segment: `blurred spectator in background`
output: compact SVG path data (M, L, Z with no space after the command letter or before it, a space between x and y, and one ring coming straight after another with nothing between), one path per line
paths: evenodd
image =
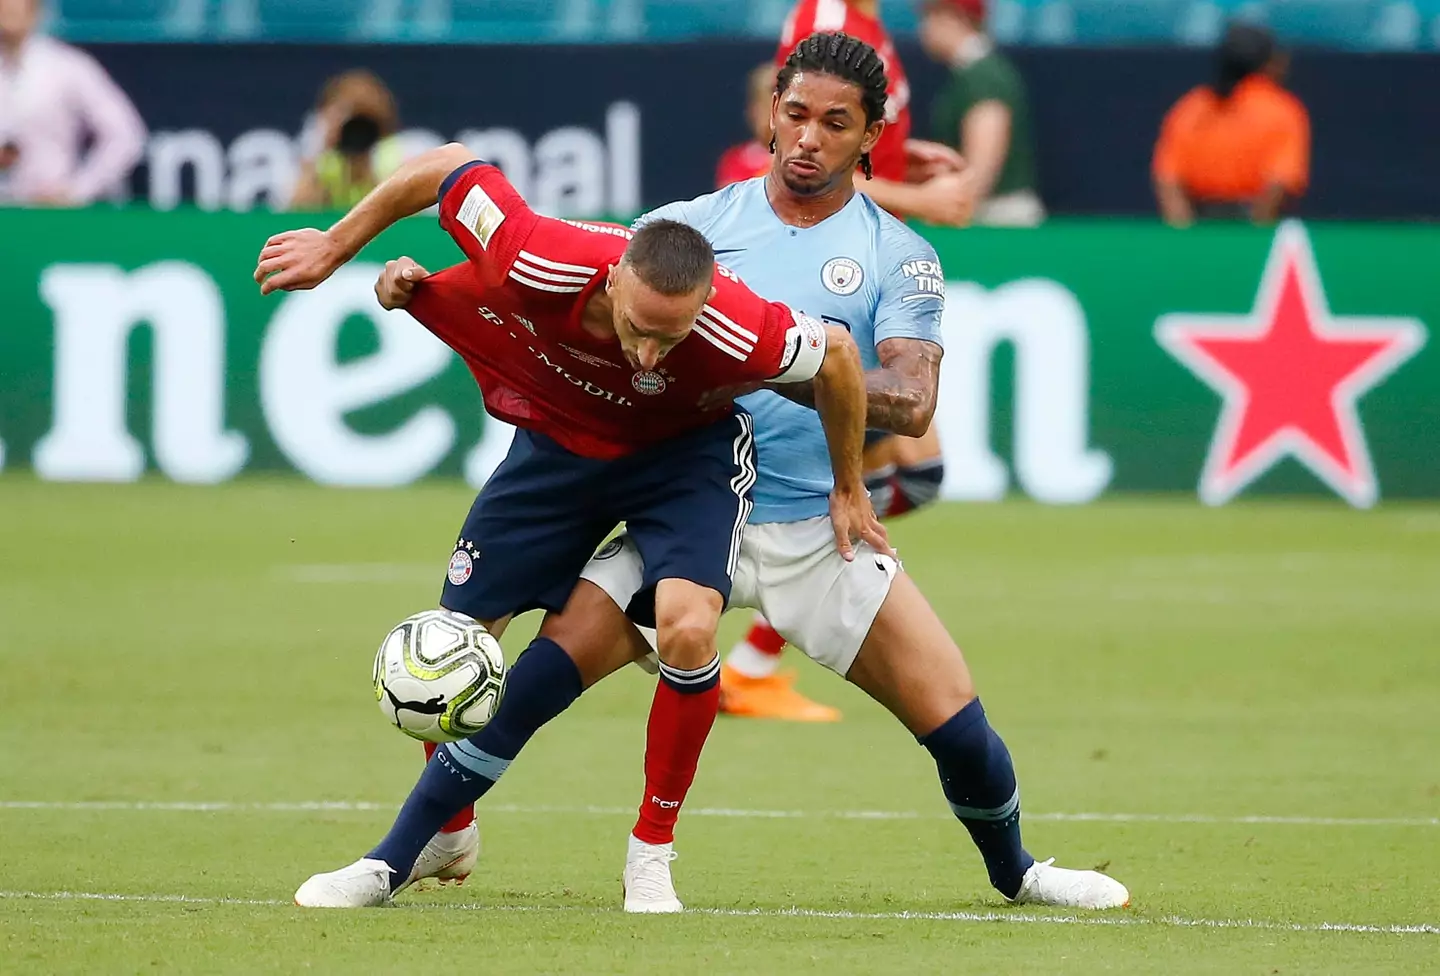
M774 63L777 71L799 42L813 33L841 31L865 42L876 50L885 66L887 85L886 127L875 149L870 154L874 178L857 181L857 187L885 209L901 217L915 217L935 224L957 226L967 224L972 213L969 199L964 195L963 158L947 145L911 139L910 87L891 38L879 18L879 0L800 0L787 17Z
M964 191L974 209L976 224L999 226L1036 226L1045 219L1044 207L1036 191L1035 157L1029 108L1024 83L1015 65L996 48L984 31L986 0L928 0L923 6L919 38L929 57L952 68L952 75L932 106L932 135L957 146L966 163Z
M1288 57L1278 49L1268 31L1252 25L1235 23L1227 31L1218 50L1215 84L1191 89L1166 114L1153 156L1153 176L1161 215L1170 225L1186 226L1197 217L1250 219L1261 224L1275 221L1285 206L1305 193L1309 174L1310 136L1308 115L1300 100L1280 86L1288 66Z
M146 129L135 107L99 64L88 53L34 32L41 13L39 0L0 0L0 203L81 207L121 187L145 149Z
M752 137L750 141L733 146L722 155L717 165L716 189L769 173L772 159L769 147L771 136L770 118L777 71L773 65L766 63L754 68L748 77L748 91L745 115Z
M305 157L291 202L291 209L350 209L404 161L404 148L397 134L399 119L394 96L382 80L368 70L354 69L329 79L321 89L314 112L300 140Z

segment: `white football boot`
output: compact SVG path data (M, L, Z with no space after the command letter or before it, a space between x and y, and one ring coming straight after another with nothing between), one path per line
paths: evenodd
M1123 884L1098 871L1068 869L1055 866L1053 858L1044 861L1036 861L1025 873L1020 891L1011 901L1015 904L1026 904L1085 909L1108 909L1128 907L1130 899L1129 892Z
M385 861L368 858L364 858L336 871L314 875L301 885L294 895L295 905L310 908L361 908L391 905L392 896L389 880L394 871Z
M405 883L397 891L428 879L434 879L441 884L452 883L459 885L466 880L476 865L480 849L480 839L477 824L471 823L468 827L456 832L436 834L422 851Z
M627 859L622 878L625 913L678 913L684 910L676 894L671 877L670 863L678 856L673 849L673 844L655 845L644 843L631 834L628 839Z

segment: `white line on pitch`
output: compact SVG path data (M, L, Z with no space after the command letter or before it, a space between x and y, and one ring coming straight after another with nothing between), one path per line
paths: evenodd
M1440 818L1352 818L1256 815L1224 817L1202 814L1167 814L1068 812L1025 812L1023 818L1032 821L1118 823L1184 823L1230 825L1376 826L1440 826ZM718 808L694 808L684 810L684 815L747 819L842 819L879 820L954 819L952 814L905 811L855 810L815 811ZM496 805L479 807L482 812L531 814L635 815L632 807L515 805Z
M170 894L128 894L60 891L56 892L0 891L0 900L87 901L223 905L278 906L294 903L275 899L249 899L218 897L204 897Z
M0 801L0 810L18 810L170 812L355 812L394 811L397 804L360 801L243 802L155 801ZM1167 814L1076 812L1024 812L1025 820L1056 822L1198 824L1229 825L1358 826L1440 827L1440 818L1358 818L1260 815L1222 816L1203 814ZM753 819L950 820L950 814L907 811L863 810L812 811L697 807L684 810L686 816ZM586 805L570 806L507 804L481 804L481 814L634 816L634 807Z
M789 918L889 921L946 921L979 923L1145 927L1150 926L1220 929L1245 929L1315 933L1320 932L1413 935L1440 935L1440 926L1425 924L1297 923L1250 919L1210 919L1173 916L1100 915L1086 916L999 912L934 912L914 911L886 912L830 911L796 907L784 909L688 909L687 914L730 917ZM247 899L166 894L125 894L63 891L56 892L0 891L0 900L84 901L261 906L288 906L293 903L277 899ZM615 910L567 906L490 905L474 903L446 903L426 904L407 902L404 908L425 911L477 911L616 914Z

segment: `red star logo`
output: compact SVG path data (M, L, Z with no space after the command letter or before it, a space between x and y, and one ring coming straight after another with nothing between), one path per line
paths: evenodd
M1168 314L1156 321L1156 338L1162 346L1225 399L1201 476L1198 495L1206 504L1223 505L1285 457L1292 456L1352 505L1368 508L1380 494L1356 406L1357 400L1423 347L1427 332L1417 319L1394 317L1333 316L1329 311L1308 236L1300 223L1290 222L1277 230L1252 312L1247 315Z

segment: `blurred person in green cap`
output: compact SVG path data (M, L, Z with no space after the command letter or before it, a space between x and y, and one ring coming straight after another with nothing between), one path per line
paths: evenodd
M932 136L937 140L956 147L965 160L966 191L973 197L976 224L996 226L1036 226L1045 219L1045 210L1036 190L1035 154L1030 113L1024 82L1014 64L997 49L984 30L987 0L925 0L921 6L920 40L929 57L952 68L951 77L931 107Z

